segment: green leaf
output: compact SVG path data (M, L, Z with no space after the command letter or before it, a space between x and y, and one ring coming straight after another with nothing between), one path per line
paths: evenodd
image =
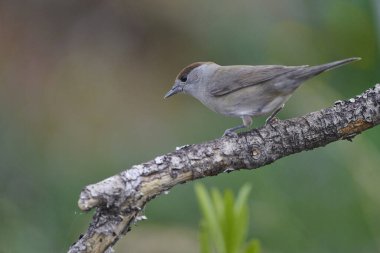
M233 194L231 190L226 190L224 194L224 209L225 215L221 221L222 223L222 227L223 235L225 242L226 252L229 253L235 253L237 249L236 246L236 228L234 222L235 224L234 203L234 198Z
M235 203L235 209L238 214L240 211L247 203L248 198L251 190L251 186L247 184L244 184L240 190L238 194L237 199Z
M199 235L200 245L200 252L203 253L211 253L211 247L210 236L209 238L210 233L207 226L206 227L205 221L202 221L200 225L200 231Z
M221 194L219 190L215 188L212 188L211 191L211 196L212 198L215 211L215 213L217 217L218 220L222 219L222 216L223 218L225 214L224 209L224 202Z
M251 240L249 244L248 244L246 248L245 253L259 253L261 252L261 248L259 240L255 239L253 240Z
M235 226L237 229L235 230L236 242L237 246L239 244L241 249L245 241L247 236L248 230L249 217L248 208L248 199L251 188L248 184L245 184L241 189L238 194L237 199L234 206L235 208Z
M225 190L223 195L219 190L214 188L210 190L210 194L202 184L196 184L195 189L203 218L200 229L200 241L201 253L209 253L213 252L220 253L258 253L260 250L258 241L254 240L247 244L245 243L248 230L249 212L248 199L251 187L247 184L242 187L237 195L236 200L232 191L230 190Z
M213 239L215 248L217 249L218 253L225 253L224 242L220 226L218 220L216 216L216 212L213 205L212 204L210 197L205 188L202 184L196 184L195 189L200 207L204 217L205 226L207 226L210 236Z

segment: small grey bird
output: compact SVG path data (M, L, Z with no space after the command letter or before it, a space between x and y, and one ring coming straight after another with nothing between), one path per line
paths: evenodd
M238 117L242 118L243 124L226 130L223 135L229 135L236 136L235 131L242 128L248 128L252 123L252 117L257 116L270 114L266 121L267 125L283 107L295 90L306 80L323 72L350 62L360 60L358 57L355 57L316 66L307 66L309 65L298 66L264 65L252 66L239 65L231 66L221 66L212 62L198 62L191 64L183 69L177 76L174 84L170 91L165 95L165 99L177 93L184 93L189 94L197 99L210 109L218 113L229 116Z

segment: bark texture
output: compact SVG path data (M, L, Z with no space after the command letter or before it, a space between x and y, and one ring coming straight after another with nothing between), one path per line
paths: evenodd
M178 148L173 152L160 156L148 162L133 166L129 169L95 184L86 186L81 193L78 203L80 209L84 211L97 208L92 221L87 231L69 249L68 253L103 252L111 252L113 246L123 235L129 231L132 224L146 217L141 215L141 211L147 202L178 184L208 176L213 176L223 172L229 172L242 169L255 169L271 163L285 156L323 146L335 141L345 139L350 140L362 132L380 123L380 84L351 99L344 101L338 101L331 107L296 118L272 123L263 127L239 134L238 137L224 137L201 144L189 145Z

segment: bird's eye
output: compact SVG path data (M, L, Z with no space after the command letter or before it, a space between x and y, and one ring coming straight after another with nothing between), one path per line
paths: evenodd
M182 76L180 79L181 82L186 82L187 80L187 76Z

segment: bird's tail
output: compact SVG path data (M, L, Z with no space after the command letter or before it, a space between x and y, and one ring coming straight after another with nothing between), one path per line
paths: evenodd
M322 73L326 71L343 65L354 61L361 60L361 58L359 57L351 57L353 58L349 58L320 65L315 66L307 67L304 68L294 72L293 74L294 74L293 78L298 79L305 80Z

